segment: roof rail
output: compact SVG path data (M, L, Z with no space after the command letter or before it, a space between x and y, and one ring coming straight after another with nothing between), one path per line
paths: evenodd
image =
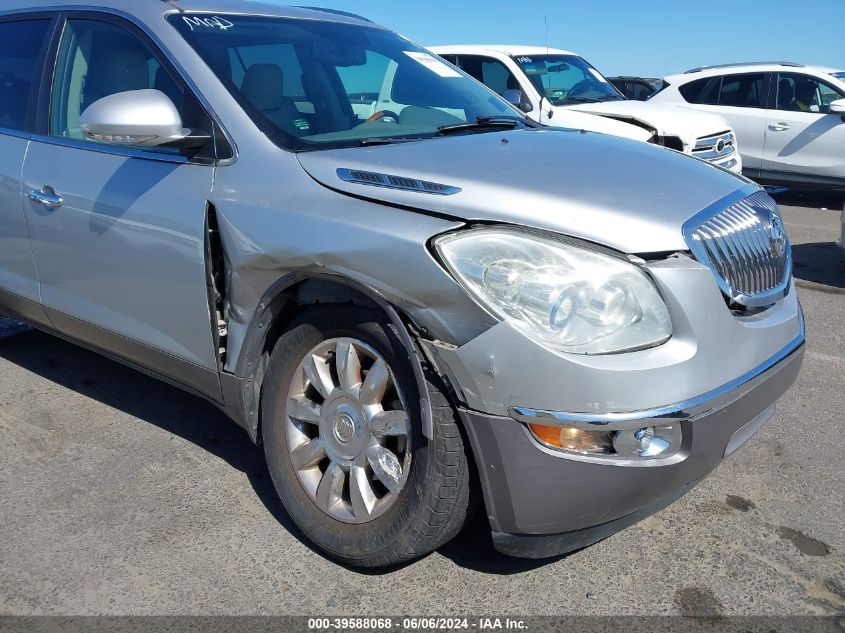
M748 62L732 63L697 67L686 71L684 74L694 73L712 69L727 68L742 66L781 65L779 66L794 67L804 67L804 65L798 63L782 61L771 61L769 62Z
M372 20L357 14L345 11L335 9L319 7L299 5L294 8L298 8L327 13L361 20L367 22L372 22Z

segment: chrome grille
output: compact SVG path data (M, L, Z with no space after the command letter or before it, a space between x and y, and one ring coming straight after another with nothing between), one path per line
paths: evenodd
M736 144L734 134L730 132L724 132L719 134L702 137L696 140L695 145L692 150L692 156L712 162L720 162L733 154L736 148Z
M697 215L683 226L686 241L696 259L710 267L719 286L729 299L747 307L762 307L774 303L787 293L791 277L791 248L777 204L763 191L757 191L714 213L710 210Z

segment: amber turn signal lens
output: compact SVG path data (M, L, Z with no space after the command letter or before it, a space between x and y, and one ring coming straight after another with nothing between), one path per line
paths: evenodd
M550 426L535 424L528 424L533 434L542 442L555 446L562 447L561 440L561 427Z
M612 440L608 432L604 430L588 430L571 427L565 427L534 424L529 424L530 429L537 439L548 445L584 453L609 453L613 452Z

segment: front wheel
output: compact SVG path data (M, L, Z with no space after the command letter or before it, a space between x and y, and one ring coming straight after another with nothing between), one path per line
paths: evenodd
M453 411L441 388L428 380L424 386L432 403L434 437L430 440L422 435L419 389L406 352L387 321L376 312L353 307L319 307L305 310L274 345L262 391L262 435L269 469L276 489L289 515L310 539L332 557L348 564L368 567L389 566L427 554L452 538L462 527L470 508L470 463Z

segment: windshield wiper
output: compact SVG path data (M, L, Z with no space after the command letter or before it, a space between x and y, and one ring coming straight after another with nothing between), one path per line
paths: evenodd
M446 135L465 131L480 130L512 129L518 126L522 121L516 117L498 116L478 116L474 122L469 122L439 126L437 129L439 135Z
M409 142L421 140L428 137L371 137L369 138L363 138L358 141L359 145L364 146L382 145Z
M570 97L566 97L563 102L567 102L572 101L576 102L595 103L600 101L594 98L590 98L581 96L574 96Z

